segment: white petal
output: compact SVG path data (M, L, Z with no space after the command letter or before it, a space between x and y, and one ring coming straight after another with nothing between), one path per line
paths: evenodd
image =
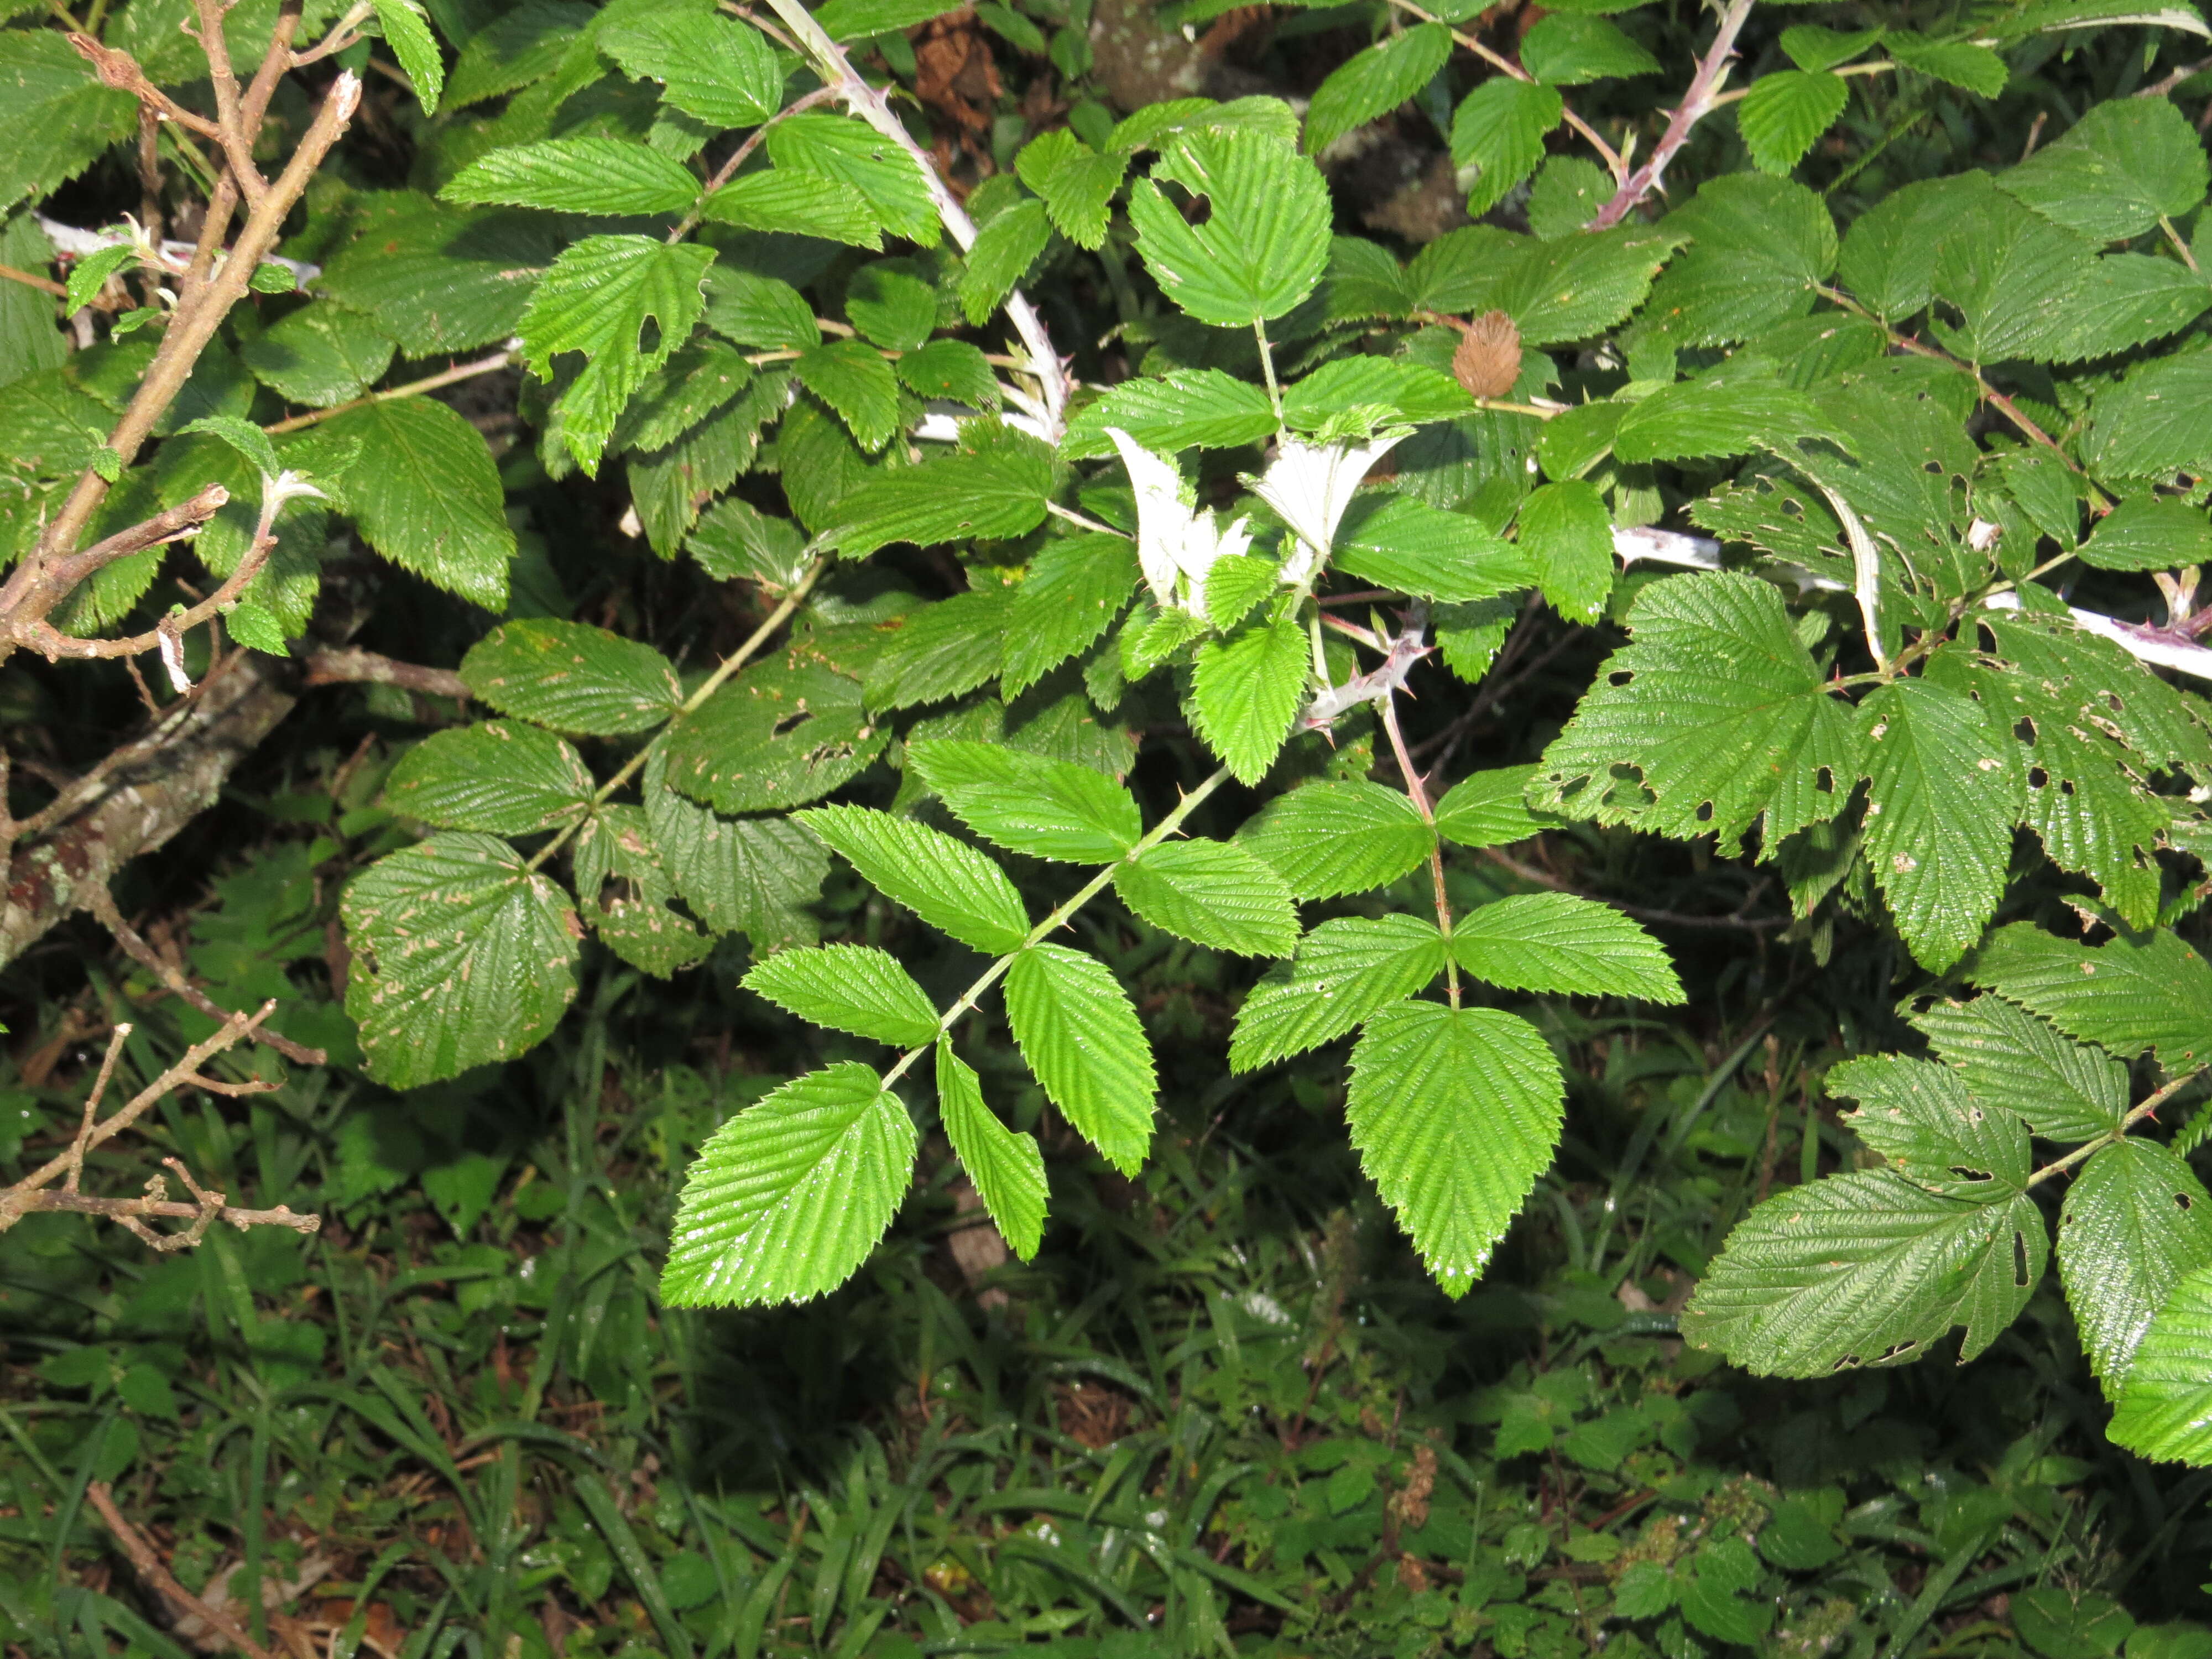
M1105 429L1122 457L1136 495L1139 515L1138 548L1140 567L1146 581L1161 605L1172 605L1182 550L1192 529L1193 514L1182 500L1181 476L1171 463L1138 445L1124 430L1110 428Z
M1332 549L1335 533L1357 489L1373 464L1403 439L1403 433L1351 448L1341 445L1310 446L1291 438L1282 441L1276 459L1254 486L1255 492L1278 514L1307 550L1285 563L1285 580L1304 580L1315 563ZM1293 562L1304 567L1294 575L1291 568Z

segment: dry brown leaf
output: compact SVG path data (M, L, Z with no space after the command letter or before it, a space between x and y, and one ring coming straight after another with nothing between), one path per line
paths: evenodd
M1455 378L1472 397L1500 398L1510 392L1518 380L1522 352L1517 327L1508 314L1493 309L1462 325L1462 337L1452 358Z

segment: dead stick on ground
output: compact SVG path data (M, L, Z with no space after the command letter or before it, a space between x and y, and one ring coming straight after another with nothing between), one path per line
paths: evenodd
M176 1608L196 1618L251 1659L276 1659L276 1656L253 1641L227 1613L212 1607L183 1588L143 1536L121 1514L113 1503L110 1485L94 1480L87 1486L86 1496L142 1579Z

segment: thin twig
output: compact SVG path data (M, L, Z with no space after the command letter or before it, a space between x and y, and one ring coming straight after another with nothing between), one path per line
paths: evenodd
M839 88L826 85L801 97L776 112L746 137L705 184L695 205L670 232L665 240L672 246L695 228L704 216L707 200L729 183L778 122L842 96Z
M10 281L33 288L58 298L67 298L66 284L0 263L0 280Z
M216 1033L189 1048L185 1056L149 1083L112 1115L95 1124L88 1122L69 1148L11 1186L0 1189L0 1231L3 1231L31 1206L33 1196L75 1168L81 1170L84 1156L133 1124L159 1100L179 1086L210 1087L214 1081L198 1075L201 1064L254 1035L278 1005L271 999L252 1014L235 1013ZM259 1093L276 1087L274 1084L222 1085L216 1092Z
M366 684L388 685L418 693L466 701L473 695L466 682L455 672L400 661L361 647L340 647L319 650L307 659L305 683L310 686L345 684Z
M197 1597L181 1585L140 1533L125 1518L114 1504L109 1483L96 1480L87 1485L86 1496L142 1579L179 1611L197 1619L251 1659L277 1659L275 1655L252 1640L227 1613Z
M1665 169L1687 141L1693 128L1710 111L1726 76L1738 35L1751 10L1753 0L1730 0L1713 43L1700 61L1690 85L1650 156L1622 183L1610 201L1590 222L1587 228L1598 232L1616 226L1655 189L1662 189Z
M2026 1184L2031 1188L2053 1177L2087 1158L2107 1146L2118 1143L2137 1122L2148 1116L2212 1067L2199 1066L2173 1079L2127 1113L2111 1132L2081 1146L2033 1172Z
M123 915L105 884L93 884L84 890L85 905L131 958L155 974L168 990L204 1014L222 1023L236 1017L232 1011L222 1008L199 989L175 966L163 959ZM254 1042L276 1050L295 1063L319 1066L327 1063L328 1054L322 1049L304 1047L273 1031L258 1029L252 1035Z
M262 430L274 436L305 429L343 414L374 404L418 395L495 372L509 366L514 360L511 352L503 350L465 364L459 364L413 381L368 393L349 401L268 424Z
M340 73L277 181L266 191L219 270L212 269L216 244L231 212L227 180L210 203L209 221L180 290L180 301L156 356L105 447L125 466L133 460L185 383L230 309L248 290L252 274L280 232L284 220L328 153L349 125L360 100L361 82L351 72ZM24 562L0 590L0 660L4 660L52 607L35 609L23 604L24 591L36 583L46 564L69 554L109 489L108 481L88 466L52 523L35 555Z

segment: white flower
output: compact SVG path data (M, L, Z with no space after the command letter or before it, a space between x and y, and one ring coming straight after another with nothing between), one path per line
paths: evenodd
M1340 444L1315 446L1286 437L1280 442L1277 457L1261 477L1249 481L1255 491L1288 526L1300 546L1284 561L1280 580L1294 586L1308 581L1332 549L1335 533L1358 487L1373 465L1408 434L1401 433L1380 437L1354 447Z
M1110 428L1105 429L1122 457L1137 498L1139 518L1138 552L1144 577L1161 606L1181 609L1203 619L1206 575L1220 557L1243 556L1252 542L1243 517L1219 529L1212 509L1197 512L1184 500L1181 476L1172 463L1138 445L1124 430Z

